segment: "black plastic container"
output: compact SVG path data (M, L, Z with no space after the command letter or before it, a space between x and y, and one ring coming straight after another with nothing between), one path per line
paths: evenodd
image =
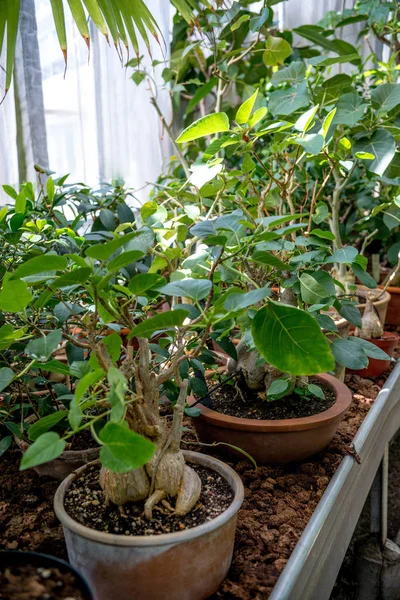
M39 568L57 568L63 572L69 572L73 574L75 578L77 591L78 589L85 600L94 600L94 596L91 591L86 581L80 573L67 562L49 555L33 552L16 551L0 550L0 570L9 567L15 566L20 567L30 565Z

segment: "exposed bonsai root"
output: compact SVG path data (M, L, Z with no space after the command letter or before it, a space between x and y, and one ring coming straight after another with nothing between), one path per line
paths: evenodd
M355 335L365 339L376 339L382 337L384 333L384 329L381 322L373 303L374 299L374 294L367 292L366 303L366 307L364 313L362 317L362 325L361 329L356 329Z
M182 516L187 514L196 504L200 496L201 490L201 480L197 473L189 466L185 465L182 479L180 485L177 497L175 509L175 514Z
M162 500L165 496L166 495L164 490L155 490L147 500L146 499L144 510L144 514L147 519L152 519L152 513L155 506L158 502Z
M169 450L164 455L159 462L158 459L158 451L146 465L147 472L150 478L154 478L154 490L163 490L166 495L173 497L177 495L183 474L185 463L182 452L174 452ZM157 470L154 474L154 468L157 463Z
M127 473L115 473L102 466L100 473L100 484L104 492L106 507L111 502L119 506L131 501L135 502L146 498L150 491L150 482L145 470L143 467L134 470Z

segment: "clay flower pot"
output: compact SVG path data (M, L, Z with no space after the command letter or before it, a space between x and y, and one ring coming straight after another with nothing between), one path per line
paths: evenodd
M203 600L215 592L226 575L231 564L237 516L244 497L244 489L240 477L229 467L222 462L212 457L193 452L184 452L187 462L198 464L216 471L229 483L234 493L234 499L228 509L217 517L194 528L168 534L149 536L133 536L105 533L91 529L73 520L64 509L64 497L74 478L87 467L83 467L63 481L56 492L54 503L55 511L63 526L69 558L72 565L83 573L94 590L96 600L103 600L136 598L140 600Z
M381 376L389 369L391 362L390 360L380 360L372 358L369 358L368 366L364 369L358 370L348 370L349 372L354 373L362 377L369 378ZM383 338L375 339L368 339L367 341L375 345L381 349L392 358L395 351L394 350L400 339L398 334L391 332L384 332Z
M34 552L10 551L0 550L0 563L1 569L11 568L15 567L19 568L29 566L37 568L50 569L58 569L61 573L70 572L74 577L74 586L80 593L84 600L94 600L94 597L87 583L80 573L73 568L70 564L63 560L45 554ZM26 586L23 591L27 593ZM22 580L22 585L25 583Z
M200 404L195 405L201 410L200 416L193 418L194 425L201 441L207 443L222 442L236 446L247 452L260 464L283 464L295 461L301 461L317 453L327 446L332 439L344 414L350 406L352 398L351 393L347 386L331 375L325 374L318 376L322 383L330 387L336 395L336 402L328 409L318 414L299 418L276 420L263 420L233 417L213 410ZM243 455L228 446L221 445L218 449L230 458L243 459ZM191 405L196 400L192 397L187 400Z
M62 481L78 468L97 459L99 455L100 449L98 446L93 448L78 450L65 450L58 458L43 464L33 467L33 469L38 475L51 477L59 481ZM30 444L26 441L18 438L14 435L14 439L23 454L26 451Z
M386 324L392 325L396 325L396 326L400 325L400 287L395 287L389 286L387 291L388 291L390 295L390 299L387 310L386 319ZM381 288L384 286L378 286Z
M387 290L378 300L373 302L373 304L376 309L383 327L385 324L388 307L391 297ZM365 286L361 285L357 285L357 292L358 297L366 298L367 292L375 292L377 297L381 294L381 290L377 289L375 290L371 290ZM362 316L367 305L363 302L357 305Z

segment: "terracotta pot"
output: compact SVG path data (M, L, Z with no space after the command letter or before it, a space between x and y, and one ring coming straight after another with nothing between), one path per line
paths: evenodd
M400 287L395 287L389 286L388 291L390 295L390 299L387 310L386 319L386 324L391 325L396 325L396 326L400 325ZM384 286L378 286L381 288Z
M80 592L83 600L94 600L94 597L87 583L80 573L73 568L70 564L63 560L44 554L36 552L28 552L16 551L0 550L0 564L2 568L23 567L29 566L46 569L58 569L62 572L68 572L72 573L75 579L75 584L76 590Z
M352 398L350 390L342 382L330 375L325 374L317 376L321 381L332 389L336 396L336 402L328 409L318 414L306 417L277 420L262 420L234 417L212 410L200 404L196 406L202 411L200 416L192 419L199 437L201 441L206 443L221 442L234 445L249 453L259 464L282 464L306 459L326 447L332 439L344 414L350 405ZM227 446L217 447L223 454L236 459L244 459L242 454ZM193 397L188 399L189 405L195 401Z
M234 499L228 509L216 518L197 527L174 533L149 536L126 536L95 531L73 520L64 509L64 496L72 482L86 467L81 468L61 483L55 495L54 506L56 514L62 523L70 562L85 575L94 591L96 600L126 599L149 600L202 600L214 593L228 572L232 557L237 516L244 497L244 489L240 477L229 467L215 458L193 452L185 452L186 461L210 468L220 474L230 485L234 493Z
M354 373L362 377L369 378L381 376L388 370L391 364L391 360L380 360L372 358L369 358L368 366L364 369L358 370L352 370L348 369L348 372ZM400 336L398 334L391 332L384 332L383 338L377 339L368 339L368 341L381 349L393 358L394 350L400 340Z
M390 294L386 291L380 298L379 300L373 302L374 306L378 313L381 322L384 327L385 324L387 311L389 302L390 302L391 298ZM377 296L382 292L378 289L372 290L362 285L357 285L357 295L362 298L363 296L365 299L367 292L374 292ZM361 315L363 315L366 305L365 303L359 303L358 307L360 311Z

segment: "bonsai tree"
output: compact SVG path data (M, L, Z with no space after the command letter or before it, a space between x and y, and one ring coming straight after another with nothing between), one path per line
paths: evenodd
M86 296L83 312L74 316L84 334L74 340L71 333L66 334L69 341L78 345L85 353L84 360L73 362L69 370L80 375L68 408L69 430L60 436L52 425L37 438L24 455L21 464L23 469L54 459L62 452L67 441L78 432L88 427L101 446L100 457L102 464L100 479L106 499L120 506L130 500L144 500L146 516L151 517L153 506L166 496L176 499L175 510L182 515L196 504L200 489L199 477L185 464L180 447L181 426L188 388L198 392L198 380L194 375L210 357L205 345L213 327L216 331L223 322L245 319L250 307L254 306L253 335L259 351L277 365L277 369L292 376L321 372L333 368L334 360L328 344L317 322L310 313L270 300L261 309L257 308L271 292L267 284L245 292L240 282L250 279L240 268L242 238L246 238L245 250L259 238L247 236L242 214L235 212L222 216L212 224L198 221L187 215L196 213L194 205L178 216L173 210L149 211L149 206L142 209L143 226L129 233L115 232L110 241L85 246L81 254L58 256L47 252L28 260L5 275L0 295L0 307L14 334L18 330L17 321L21 314L34 319L56 299L69 306L73 298ZM283 312L292 324L275 331L283 336L280 347L284 361L270 354L274 344L254 332L273 325L279 329ZM55 364L48 356L53 349L51 335L43 332L34 337L37 353L34 361L49 370ZM288 353L282 351L295 331L294 319L299 319L310 338ZM174 416L170 427L159 413L159 397L164 391L174 401ZM3 392L21 376L11 365L0 369ZM208 243L203 244L204 257L199 259L197 243L201 227L208 228ZM166 298L171 308L165 312L155 312L155 307ZM18 291L20 302L13 308L8 301ZM234 284L225 280L227 271L238 277ZM278 232L273 236L279 239L286 232ZM125 329L130 330L127 335L118 335ZM135 271L133 275L127 271L128 266ZM42 297L42 307L36 302Z

